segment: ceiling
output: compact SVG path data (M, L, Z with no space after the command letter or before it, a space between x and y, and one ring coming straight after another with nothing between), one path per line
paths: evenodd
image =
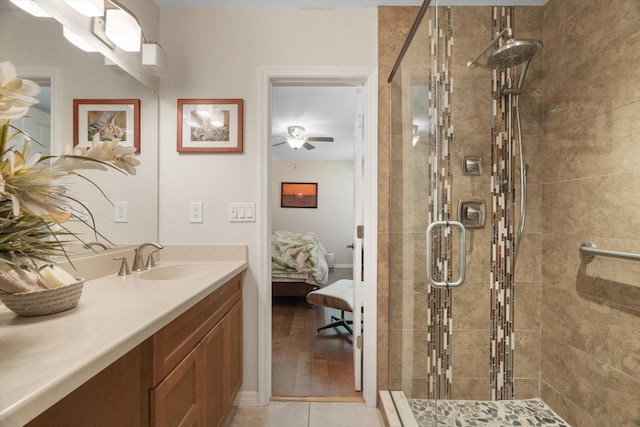
M356 103L358 94L363 88L351 86L328 86L276 86L272 87L271 104L272 132L271 145L283 142L288 134L287 127L292 126L301 126L305 128L305 136L312 137L333 137L335 142L309 142L317 148L311 150L303 148L294 150L286 143L272 147L272 160L340 160L353 159L353 154L357 113Z

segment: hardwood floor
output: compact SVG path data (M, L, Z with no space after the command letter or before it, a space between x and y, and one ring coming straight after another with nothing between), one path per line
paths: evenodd
M296 398L314 397L319 398L333 398L337 400L362 400L361 393L354 390L352 344L352 336L343 327L326 329L318 333L317 328L331 322L330 315L340 317L340 311L307 303L304 297L279 297L273 299L272 316L272 391L275 400L279 397ZM332 269L328 284L338 279L351 277L351 269ZM349 319L351 313L345 313Z

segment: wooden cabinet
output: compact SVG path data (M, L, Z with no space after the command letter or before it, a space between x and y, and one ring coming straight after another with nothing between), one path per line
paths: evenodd
M220 322L205 338L202 344L204 356L205 386L205 398L203 403L208 426L216 427L224 424L227 413L224 397L225 389L225 383L224 379L225 371L224 360L226 351L223 351L224 343L224 323Z
M242 272L224 284L155 334L28 424L29 427L54 426L106 426L198 427L223 426L242 383Z
M151 386L149 365L150 349L150 341L147 340L129 352L30 422L26 426L33 427L80 427L149 426L149 390Z
M202 411L201 398L204 386L202 349L198 346L190 352L166 378L156 387L151 391L151 425L161 427L179 426L184 427L195 425L202 425Z
M219 324L205 338L202 343L204 354L204 365L206 382L204 403L207 425L216 427L224 425L226 419L233 405L236 396L242 384L242 302L238 301Z
M225 388L224 400L228 409L232 407L237 394L241 388L243 375L243 364L242 305L241 300L229 311L223 322L223 335L224 339L223 344L224 353L223 364L226 377L224 382Z
M241 276L236 276L153 336L154 357L154 384L160 383L152 392L152 402L163 398L158 395L159 388L168 380L178 383L184 383L183 389L174 391L180 394L185 401L193 400L193 406L200 408L203 426L223 426L242 383L242 283ZM179 414L187 415L185 408L174 408L178 413L171 423L163 423L163 414L152 413L152 427L183 426L186 418L179 418ZM190 356L197 360L193 361L193 370L179 370ZM202 372L197 378L190 375L196 372ZM174 407L173 398L169 397L167 401ZM157 407L166 407L164 403Z

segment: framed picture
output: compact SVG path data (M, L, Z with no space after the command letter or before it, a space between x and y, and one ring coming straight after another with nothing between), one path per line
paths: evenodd
M177 112L178 123L177 127L178 131L177 152L222 153L243 153L243 99L178 99Z
M73 146L80 144L92 146L94 135L99 134L101 140L110 140L114 138L119 138L122 145L134 147L136 153L140 153L140 99L73 99L73 123L74 127Z
M318 187L317 183L284 182L281 182L281 207L286 208L317 208L317 203Z

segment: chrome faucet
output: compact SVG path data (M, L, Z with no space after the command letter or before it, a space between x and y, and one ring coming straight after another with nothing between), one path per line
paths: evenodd
M97 246L105 250L108 250L109 248L107 245L101 242L95 241L91 242L89 242L84 244L82 247L85 249L92 249L93 251L93 246Z
M134 260L132 270L135 271L142 271L151 268L152 263L150 261L151 253L149 253L148 257L146 262L143 261L142 254L144 248L148 246L152 246L159 250L164 248L161 244L154 242L147 242L138 246L134 251Z

